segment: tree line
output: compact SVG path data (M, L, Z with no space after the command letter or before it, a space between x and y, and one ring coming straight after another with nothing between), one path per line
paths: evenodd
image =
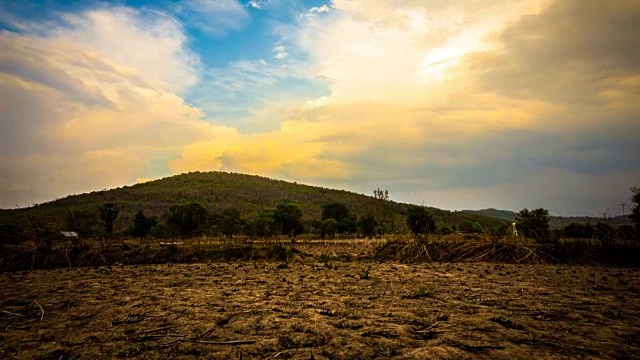
M298 205L285 201L274 208L263 210L248 218L238 209L231 207L212 212L197 202L171 205L160 218L146 215L143 210L138 211L125 229L120 229L117 235L144 238L194 237L203 235L232 237L237 234L255 238L266 238L285 235L292 237L305 234L326 238L359 235L367 238L394 232L396 225L392 216L377 216L371 211L358 217L343 203L333 202L323 205L320 219L305 221L303 212ZM615 228L605 221L594 224L571 223L561 230L550 231L551 217L548 210L541 208L532 210L524 209L518 213L515 223L519 236L541 242L553 242L562 237L583 239L596 238L606 242L615 239L635 239L640 237L640 188L633 187L632 201L634 206L629 217L635 226L625 225ZM510 223L491 231L475 221L465 220L455 225L437 227L433 214L425 206L409 206L404 213L406 227L415 237L426 234L477 233L489 233L494 236L507 236L514 234ZM105 203L95 211L69 211L66 222L67 230L76 231L82 238L111 238L114 234L114 224L124 205ZM374 189L374 196L383 204L389 199L387 190Z

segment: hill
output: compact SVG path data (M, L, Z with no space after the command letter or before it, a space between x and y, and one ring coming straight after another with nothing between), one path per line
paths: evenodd
M631 220L626 216L621 215L605 219L604 218L584 216L551 216L550 229L562 229L571 223L588 224L596 224L599 222L605 222L615 227L618 227L622 225L632 225ZM509 210L502 210L491 208L478 210L462 210L462 213L491 217L511 222L515 220L517 213Z
M297 204L303 212L305 223L320 218L323 205L335 202L344 203L357 217L372 211L377 217L392 218L400 231L405 230L404 212L411 205L389 201L382 201L369 196L342 190L336 190L276 180L258 176L223 172L195 172L165 178L135 185L71 196L27 208L0 211L0 224L30 221L46 219L48 223L61 230L66 229L66 220L71 212L96 212L99 206L106 203L116 203L120 209L120 214L115 224L116 230L126 228L131 224L134 214L141 210L148 216L162 217L171 205L194 202L204 205L212 214L229 207L237 208L246 219L251 219L263 210L273 208L282 203L289 202ZM479 215L429 208L436 219L438 226L458 225L466 221L476 222L493 230L504 225L504 221Z
M493 208L487 208L489 209L475 210L462 210L463 213L471 214L489 217L496 218L511 222L515 220L517 213L512 211L506 210L501 210Z

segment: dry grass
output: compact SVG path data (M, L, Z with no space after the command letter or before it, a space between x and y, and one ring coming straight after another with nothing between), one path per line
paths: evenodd
M555 359L568 358L637 359L640 347L640 309L638 305L640 269L599 266L530 264L452 263L424 263L420 264L337 262L331 270L313 258L296 258L286 267L278 267L279 261L237 261L202 264L139 265L9 272L0 273L0 359L85 359L90 358L175 359L373 359L388 358L411 359ZM357 275L369 272L368 280Z
M495 239L488 236L472 236L456 234L444 236L431 236L415 239L407 237L396 237L385 240L308 240L300 242L285 240L252 241L245 239L236 239L228 241L222 239L200 238L181 240L173 244L161 243L157 241L123 240L106 244L95 240L83 240L76 244L64 241L26 241L21 243L0 245L0 271L128 264L201 263L240 260L244 261L265 260L288 262L296 258L303 259L310 257L324 263L326 267L334 267L336 262L367 261L390 261L406 263L437 262L555 263L604 263L626 265L638 264L640 257L640 242L618 241L605 244L597 240L562 239L553 244L538 244L531 240L507 238Z
M443 262L461 262L465 261L478 262L534 263L539 263L550 260L551 256L544 253L537 244L530 241L518 239L508 239L494 240L480 237L471 239L461 236L431 236L414 240L410 239L401 239L388 242L375 250L374 257L378 260L391 260L409 263L416 263L428 261Z

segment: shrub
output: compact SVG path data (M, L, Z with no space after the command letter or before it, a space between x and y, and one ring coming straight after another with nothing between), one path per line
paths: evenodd
M549 239L549 230L550 216L548 210L541 208L530 211L526 208L518 213L516 220L517 228L525 237L533 239L539 242L543 242Z
M435 221L431 215L427 210L426 207L418 206L411 206L407 211L406 219L407 225L413 234L416 235L434 233L436 229Z

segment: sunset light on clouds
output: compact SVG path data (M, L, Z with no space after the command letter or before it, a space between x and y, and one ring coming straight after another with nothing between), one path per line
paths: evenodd
M236 0L134 1L7 1L0 3L0 208L26 206L71 194L121 186L191 171L234 171L369 194L377 187L388 189L393 200L450 209L545 207L560 215L602 215L630 197L629 187L640 185L640 9L639 1L517 0L332 1Z

